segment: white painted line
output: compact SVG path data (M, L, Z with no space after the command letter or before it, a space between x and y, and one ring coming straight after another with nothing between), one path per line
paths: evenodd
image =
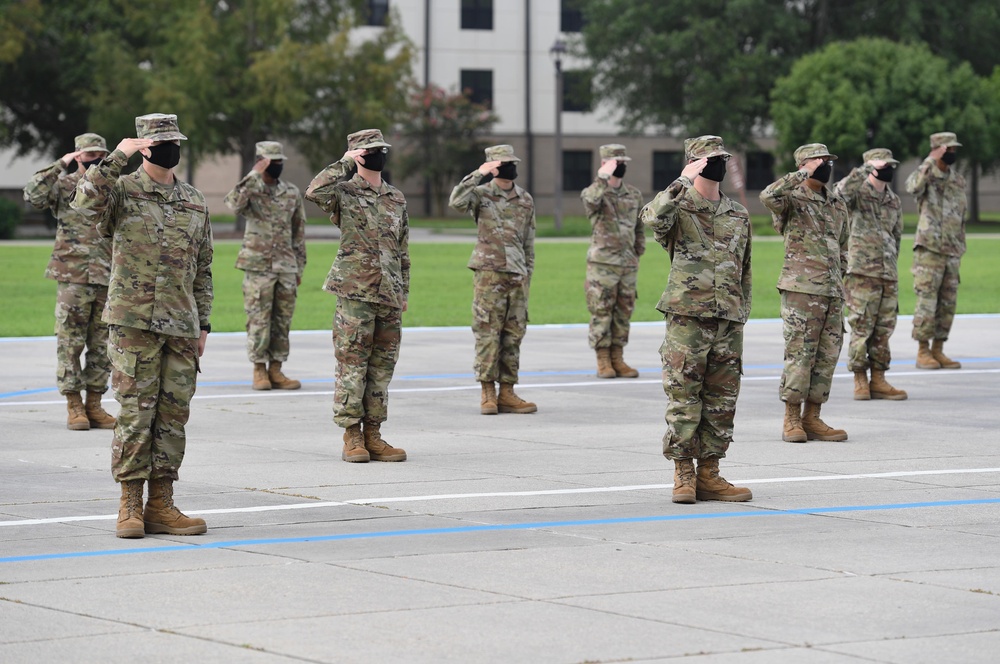
M598 386L607 387L624 387L632 385L662 385L662 379L651 379L605 380L541 383L518 383L517 390L557 388L568 388ZM192 400L251 399L270 399L288 397L332 396L336 393L331 390L312 391L297 391L280 390L276 391L224 394L195 395ZM963 369L959 371L893 371L890 378L918 376L923 377L952 377L979 374L993 374L1000 373L1000 369ZM478 383L470 384L413 388L400 388L390 387L390 394L443 392L477 390L481 389ZM35 406L51 405L64 406L66 400L39 400L37 401L0 401L0 407ZM779 374L758 376L743 376L742 382L771 381L781 379ZM853 378L853 373L838 373L833 376L839 379ZM115 402L107 398L103 401Z
M607 493L632 491L669 490L673 488L672 484L659 484L634 485L506 492L463 493L356 499L341 501L321 501L306 503L188 511L188 515L210 515L310 509L354 505L380 505L388 503L417 502L490 498ZM927 476L1000 473L1000 467L988 468L948 469L912 471L897 471L862 474L782 477L776 478L734 480L739 484L765 484L896 478ZM115 520L118 515L90 515L0 521L0 527L30 526L60 523Z

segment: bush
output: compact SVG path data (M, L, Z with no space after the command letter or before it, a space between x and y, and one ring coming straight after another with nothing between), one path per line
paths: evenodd
M11 201L0 198L0 239L13 239L16 229L22 218L22 211L21 206Z

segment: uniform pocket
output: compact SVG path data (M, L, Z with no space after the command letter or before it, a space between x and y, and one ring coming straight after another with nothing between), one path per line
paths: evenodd
M112 365L115 370L132 378L134 378L136 374L137 355L133 352L121 349L113 345L109 345L108 350L108 354Z

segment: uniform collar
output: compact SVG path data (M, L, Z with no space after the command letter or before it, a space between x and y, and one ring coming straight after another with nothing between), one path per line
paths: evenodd
M515 182L513 185L511 190L506 190L502 189L497 185L495 180L491 180L488 184L491 188L492 193L496 196L508 199L512 199L521 197L521 192L523 191Z
M720 191L720 199L717 207L714 207L714 202L707 199L703 196L693 186L688 190L698 205L699 210L704 209L715 214L723 214L733 209L732 200L726 195Z
M141 164L138 170L140 183L144 191L148 193L159 194L165 198L169 197L170 193L175 189L178 181L176 175L174 175L174 182L172 186L163 185L152 180Z
M362 189L367 189L380 196L389 193L388 185L383 178L379 190L372 187L368 181L363 178L360 174L356 173L352 178L351 182Z

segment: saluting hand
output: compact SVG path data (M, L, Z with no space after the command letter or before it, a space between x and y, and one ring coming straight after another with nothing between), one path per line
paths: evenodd
M601 165L598 171L599 175L606 175L610 177L616 169L618 164L617 160L611 159Z
M944 154L947 150L947 146L942 145L935 148L930 151L929 156L936 160L940 160Z
M76 160L76 158L83 154L83 150L79 150L74 152L68 153L62 156L60 159L65 167L68 167L72 161Z
M259 174L263 174L267 167L270 165L271 161L269 158L262 158L253 164L252 170Z
M498 175L498 168L502 162L498 160L483 163L478 169L482 175L492 174L494 177Z
M708 160L707 158L700 158L688 163L681 172L681 176L687 177L688 179L693 180L696 176L700 174L707 164Z
M868 162L875 170L879 170L885 167L887 163L885 160L877 160L879 159Z
M365 161L362 155L367 151L362 148L360 149L350 150L345 153L344 157L349 157L353 159L355 163L364 167Z
M821 157L817 157L805 161L801 168L807 171L811 177L817 169L824 163L828 160Z
M153 140L149 139L131 138L125 138L117 145L117 149L123 153L128 159L137 152L148 149L153 144Z

